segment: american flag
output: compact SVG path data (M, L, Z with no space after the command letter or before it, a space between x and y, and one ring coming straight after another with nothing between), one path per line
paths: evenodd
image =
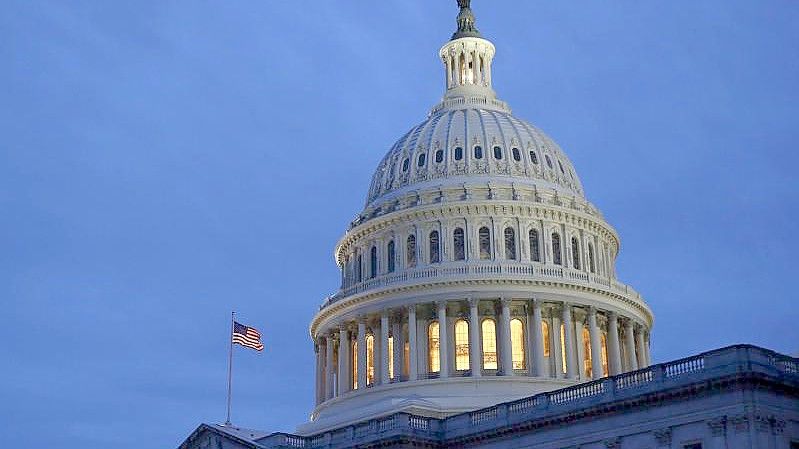
M265 348L261 341L261 335L255 328L243 325L235 321L232 336L232 342L258 351L261 351Z

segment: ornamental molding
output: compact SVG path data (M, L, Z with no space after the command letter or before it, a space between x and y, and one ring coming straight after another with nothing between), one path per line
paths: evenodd
M668 447L671 445L672 437L672 429L670 428L666 428L653 431L653 435L655 439L658 446L661 447Z
M726 427L727 419L726 415L707 420L707 424L713 437L718 437L723 436L726 432Z
M607 449L620 449L621 447L621 438L619 437L613 437L615 438L604 439L603 443Z
M748 415L742 414L744 415L731 416L730 421L735 432L736 433L743 433L749 431L749 425L750 419Z

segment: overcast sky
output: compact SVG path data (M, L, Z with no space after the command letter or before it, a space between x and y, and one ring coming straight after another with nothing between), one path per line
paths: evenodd
M242 322L261 329L267 348L262 354L236 349L233 421L243 427L289 431L306 419L313 406L313 351L306 327L322 299L336 289L340 278L332 258L334 244L363 204L373 169L394 141L423 118L443 93L443 72L436 52L455 29L456 1L62 1L6 0L0 8L0 364L0 434L17 448L175 448L199 423L224 421L229 315L235 307ZM665 361L743 341L794 354L799 353L799 298L796 293L799 203L797 175L799 126L799 3L793 1L608 1L598 2L474 0L479 29L498 46L494 69L495 89L518 116L543 128L570 155L587 193L622 237L619 277L642 293L656 314L651 351L655 361Z

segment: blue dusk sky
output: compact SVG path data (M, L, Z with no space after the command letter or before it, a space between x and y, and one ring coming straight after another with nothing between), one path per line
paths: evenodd
M199 423L224 421L230 310L263 332L267 350L260 354L240 348L235 353L234 423L253 429L292 431L312 410L314 356L307 325L322 300L337 289L340 277L332 258L334 245L363 205L373 169L395 140L422 119L443 94L443 72L436 52L455 30L456 1L70 1L6 0L0 8L0 355L0 436L20 448L175 448ZM533 122L555 139L572 159L587 193L622 237L618 277L642 293L656 314L651 351L655 361L665 361L734 343L752 343L790 354L799 352L799 298L796 292L799 206L799 1L606 1L600 2L473 0L478 27L497 46L494 87L519 117Z

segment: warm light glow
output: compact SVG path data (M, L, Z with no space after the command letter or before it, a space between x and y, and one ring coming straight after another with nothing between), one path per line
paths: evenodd
M512 356L513 369L525 369L525 342L524 327L522 321L519 319L514 319L510 321Z
M461 319L455 322L455 360L456 370L461 371L469 369L469 323L465 320Z
M394 337L390 336L388 340L389 365L388 367L389 375L389 379L394 379Z
M602 360L603 376L609 376L608 358L607 335L604 331L601 336L601 344Z
M582 340L584 356L584 374L586 378L593 377L592 362L592 356L590 340L590 333L588 329L584 326L582 330Z
M358 360L357 345L357 341L353 340L351 343L351 369L352 377L351 381L353 390L358 388L358 366L357 362Z
M496 338L496 325L494 319L486 319L482 321L482 338L483 360L483 368L487 370L495 370L498 368L497 361Z
M373 385L375 378L375 371L374 348L374 336L370 334L366 336L366 351L367 377L366 381L367 385Z
M550 357L551 349L551 338L548 321L542 321L541 329L544 351L544 357Z
M436 373L440 371L439 323L436 321L432 321L428 327L428 370L432 373Z
M565 336L565 327L561 322L560 330L561 352L562 369L562 373L567 373L566 349Z

